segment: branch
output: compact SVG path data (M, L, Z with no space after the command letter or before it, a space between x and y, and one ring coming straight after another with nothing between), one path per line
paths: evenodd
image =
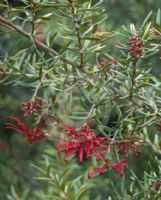
M72 65L74 67L79 67L79 64L71 61L61 55L53 49L44 44L35 38L34 41L35 45L40 48L53 55L59 57L59 59L63 61L64 63ZM31 40L32 40L31 34L23 30L19 27L14 24L9 20L5 19L4 17L0 16L0 24L4 26L13 30L14 30L22 35L27 38Z
M80 68L83 68L84 60L84 55L82 45L80 31L80 25L79 23L81 22L77 23L79 22L74 20L77 18L76 8L75 10L73 2L72 0L70 3L69 1L69 7L71 10L72 15L73 19L73 21L75 28L77 38L78 42L78 45L80 57Z

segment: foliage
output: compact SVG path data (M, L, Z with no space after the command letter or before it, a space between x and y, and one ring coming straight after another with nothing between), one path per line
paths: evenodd
M150 12L141 24L137 25L130 23L114 31L109 28L107 15L108 5L105 10L106 3L112 4L112 1L98 2L87 0L69 0L45 1L34 0L28 1L22 0L18 2L4 1L0 2L0 18L1 34L5 37L2 41L0 68L0 82L3 91L5 87L13 86L19 88L16 92L20 99L17 103L17 114L11 104L12 111L5 112L7 133L15 132L11 138L11 143L0 142L0 149L8 151L1 161L3 174L8 174L7 179L3 178L6 182L0 195L4 199L33 199L66 199L70 200L107 199L153 199L159 200L161 192L160 167L161 139L160 135L161 129L161 83L159 73L156 77L152 72L153 62L157 63L160 51L161 29L161 18L160 9L154 13ZM26 158L33 163L32 167L20 171L20 181L15 177L11 180L9 175L18 170L13 167L18 160L17 151L27 148L25 144L21 141L20 136L32 146L28 154L19 156L25 164ZM4 102L10 101L10 91ZM15 143L14 151L9 147ZM58 155L64 156L65 163ZM21 87L28 88L21 92ZM34 183L31 178L34 173ZM92 177L99 174L104 176ZM11 155L13 160L9 161ZM110 46L116 43L115 47ZM137 167L137 162L141 163ZM26 189L29 184L30 189Z

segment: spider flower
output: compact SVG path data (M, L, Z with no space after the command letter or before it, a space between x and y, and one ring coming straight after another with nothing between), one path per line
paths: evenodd
M121 177L124 175L124 168L128 168L128 163L126 162L120 161L116 163L111 165L111 168L117 172L118 172Z
M80 134L75 128L65 127L65 131L69 133L68 134L66 138L61 138L57 144L57 148L58 154L62 154L63 153L65 154L64 159L66 161L75 154L78 158L80 165L83 161L83 158L88 159L93 155L96 156L97 160L100 160L102 157L102 150L107 151L108 151L108 146L104 144L103 144L106 140L106 138L104 137L96 137L95 133L91 130L87 124L84 124L80 132Z
M47 103L45 99L41 97L36 97L36 99L34 100L26 101L22 103L22 109L24 112L24 117L28 117L31 113L37 113L42 109L43 105Z
M7 118L16 122L18 124L16 125L17 124L7 122L6 124L6 128L11 129L19 133L27 142L31 144L36 144L34 143L45 141L43 140L47 139L47 135L46 137L47 132L43 130L42 130L40 126L35 127L33 130L30 130L26 124L22 121L19 118L15 117L8 116Z
M99 173L101 175L106 171L111 168L112 169L119 173L120 176L122 177L124 174L124 168L127 168L128 167L128 163L126 162L120 161L114 164L110 165L106 162L105 164L100 167L95 168L89 171L88 173L88 177L89 179L93 177L95 174Z
M129 142L125 143L127 142L123 142L117 145L118 153L123 154L124 154L127 159L128 157L129 151L131 151L135 156L139 156L139 152L140 153L136 146L134 141Z
M107 164L105 164L100 167L95 168L89 171L88 173L88 177L89 179L93 177L95 174L99 173L101 175L107 170L111 167Z

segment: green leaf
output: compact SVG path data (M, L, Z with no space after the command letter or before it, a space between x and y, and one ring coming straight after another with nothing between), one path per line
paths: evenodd
M150 18L152 14L152 11L150 11L146 18L144 20L140 28L140 30L142 30Z
M15 189L13 185L11 185L11 192L14 198L14 200L20 200L20 199L16 193Z
M136 33L135 25L134 24L130 24L130 28L132 35L136 35L137 31Z
M148 38L149 34L150 34L151 22L149 22L146 27L143 35L143 39L144 39Z
M70 167L66 167L63 171L59 176L60 180L70 171Z
M123 196L126 200L131 200L131 199L127 193L125 183L125 177L123 177L121 181L121 189Z
M34 177L34 179L44 181L52 181L52 179L47 177Z
M76 197L76 200L81 200L85 197L84 196L89 189L90 187L91 189L91 185L83 185L79 191Z
M156 19L156 24L160 26L161 24L161 12L160 7L157 12Z
M35 165L31 163L31 166L37 169L43 173L46 174L46 171Z

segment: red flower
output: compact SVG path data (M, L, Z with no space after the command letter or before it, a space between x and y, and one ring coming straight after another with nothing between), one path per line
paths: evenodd
M41 97L36 97L36 99L34 100L27 101L22 103L22 109L24 112L24 117L28 117L31 113L38 113L45 103L47 103L45 99Z
M124 170L122 169L126 167L127 169L128 167L128 163L125 163L121 161L120 161L116 163L112 165L111 164L111 168L115 170L115 171L119 173L120 176L123 176L124 174Z
M116 163L111 165L110 167L110 165L106 163L100 167L93 169L92 170L88 172L88 177L89 179L93 177L91 176L93 176L98 173L101 175L106 171L111 168L115 170L117 172L118 172L121 177L124 175L124 171L123 168L128 167L128 163L125 163L121 161L120 161Z
M7 122L6 124L6 128L8 128L18 132L24 139L25 137L25 140L31 144L36 144L34 143L45 141L43 140L47 139L46 134L48 132L43 131L40 127L41 126L37 126L35 129L31 130L29 129L25 123L18 118L9 116L10 117L6 117L8 118L15 121L19 125L17 125L10 123Z
M92 178L95 174L99 173L101 175L107 170L111 167L107 164L105 164L100 167L94 169L88 172L88 177L89 179Z
M79 160L80 165L83 161L83 157L85 154L85 158L88 159L91 155L95 155L98 161L99 160L100 160L102 156L102 152L101 151L102 149L106 151L108 150L108 146L101 143L107 140L106 139L105 137L100 137L96 138L95 133L91 130L87 124L83 125L82 129L79 134L75 128L73 128L65 127L65 131L66 131L69 133L67 137L67 139L61 139L59 143L58 141L57 148L58 153L65 153L64 160L67 161L69 157L70 157L76 154Z
M141 56L143 56L144 51L143 53L144 42L142 42L140 37L141 36L137 35L136 36L130 39L128 43L129 45L128 52L129 50L130 55L136 59L137 60L139 60Z
M129 151L131 150L134 154L136 156L138 156L140 152L139 151L136 146L134 142L133 141L131 142L126 142L128 143L124 142L123 142L117 145L118 151L118 153L123 154L125 154L126 159L128 156Z

